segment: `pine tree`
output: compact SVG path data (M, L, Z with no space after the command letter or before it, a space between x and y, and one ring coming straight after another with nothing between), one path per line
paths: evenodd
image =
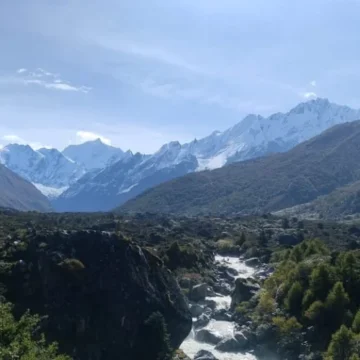
M333 335L325 357L326 360L350 360L351 356L352 356L353 350L354 333L345 326L343 324L340 329Z
M299 316L301 313L302 304L303 292L303 288L298 280L291 287L285 299L285 305L288 311L289 311L291 315Z

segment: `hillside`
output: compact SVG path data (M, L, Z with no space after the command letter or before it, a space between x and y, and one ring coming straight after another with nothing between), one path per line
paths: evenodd
M335 190L329 194L320 197L311 202L282 210L277 213L280 215L287 215L296 216L302 218L318 219L322 218L327 219L340 220L350 216L360 216L360 181L357 181L348 185Z
M274 211L312 201L319 196L328 194L339 187L347 185L360 179L360 120L335 126L319 135L287 152L234 164L219 169L191 174L164 184L150 190L130 201L120 208L121 211L142 211L184 214L248 214Z
M0 207L12 208L24 211L36 210L39 211L51 211L51 207L47 198L36 189L35 186L23 179L4 166L0 164Z

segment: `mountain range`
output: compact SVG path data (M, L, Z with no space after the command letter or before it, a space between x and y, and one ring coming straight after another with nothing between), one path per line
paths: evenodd
M184 144L174 141L164 145L155 154L147 155L123 151L105 144L98 140L78 145L71 145L61 152L55 149L41 149L36 151L25 145L8 145L0 151L0 162L32 183L52 200L53 208L58 211L108 211L139 195L148 189L165 182L194 172L216 169L232 163L256 158L273 153L282 153L335 125L360 119L360 111L331 103L326 99L319 98L298 105L286 113L277 113L265 118L258 115L248 115L236 125L222 132L216 131L204 138Z
M205 171L191 174L160 185L145 192L136 198L127 202L120 210L136 212L157 212L187 215L242 215L272 212L297 205L306 203L344 187L353 184L355 193L359 191L360 169L360 120L337 125L317 136L297 146L288 152L275 154L232 164L212 171Z

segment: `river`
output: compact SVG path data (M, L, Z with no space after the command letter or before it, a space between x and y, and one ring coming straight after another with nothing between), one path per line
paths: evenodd
M199 350L206 350L211 352L214 356L220 360L256 360L255 356L249 353L222 352L215 350L215 345L209 344L204 342L200 342L195 339L195 329L193 328L189 336L185 339L180 348L192 359ZM216 255L214 260L221 264L237 271L238 275L234 277L234 282L237 277L247 278L255 274L255 269L246 265L237 257L227 257ZM210 321L203 329L210 329L214 332L225 337L234 334L235 324L236 323L228 321L220 321L212 319ZM216 308L219 309L223 308L228 309L230 308L231 300L231 296L224 296L217 294L218 295L207 298L216 301Z

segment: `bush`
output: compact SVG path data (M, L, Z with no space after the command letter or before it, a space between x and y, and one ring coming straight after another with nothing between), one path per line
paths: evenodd
M261 314L271 314L275 312L276 308L276 303L275 301L269 292L265 290L266 291L261 292L259 302L257 306L257 311Z
M166 360L172 360L172 350L170 346L169 335L167 331L167 327L163 315L159 312L154 312L145 322L144 330L146 334L151 334L151 336L144 337L140 337L142 342L142 349L139 349L139 355L137 358L141 359Z
M21 317L19 321L15 320L12 314L12 305L7 303L5 304L0 304L0 359L5 360L13 360L17 359L26 360L71 360L71 358L65 355L59 355L57 345L55 342L47 346L44 335L39 335L37 339L33 335L37 328L40 318L27 312Z
M312 303L305 313L306 318L319 325L321 325L323 321L323 319L325 312L325 307L324 303L318 300Z
M295 317L290 317L292 318L287 319L284 317L278 316L280 317L275 317L272 319L273 323L277 328L280 335L288 335L293 332L300 330L302 328L301 324L297 321Z
M72 258L67 258L69 259L66 259L58 265L62 268L70 272L76 272L81 271L85 269L85 266L80 260Z

